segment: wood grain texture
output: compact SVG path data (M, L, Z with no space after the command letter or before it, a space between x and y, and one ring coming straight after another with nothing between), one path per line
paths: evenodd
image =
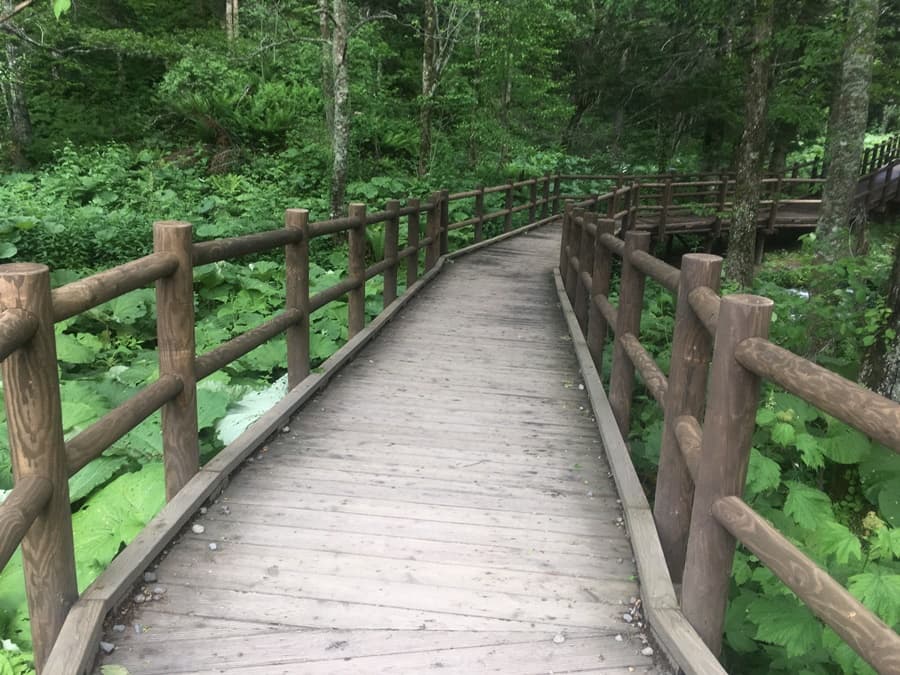
M165 374L153 383L143 388L127 400L106 414L66 442L66 451L69 476L76 473L166 403L172 400L181 392L183 385L179 377L172 374Z
M383 298L383 308L388 306L397 298L397 286L399 261L398 256L399 234L399 218L400 202L396 200L389 200L386 205L386 210L392 215L385 221L384 230L384 259L389 262L389 267L384 271Z
M736 346L735 357L744 367L773 382L868 435L900 453L900 405L795 354L761 338L751 338Z
M199 266L213 262L232 259L238 257L270 250L299 241L301 235L296 231L284 229L250 234L237 237L218 239L194 244L192 248L192 262L194 266ZM350 226L348 219L341 219L338 229L328 229L329 222L317 223L320 229L316 234L322 234L327 232L342 231Z
M603 310L607 307L611 307L607 298L609 292L612 269L612 253L600 243L600 237L606 233L610 234L614 231L615 225L614 221L603 218L595 221L596 225L595 235L593 239L593 268L591 276L592 284L589 295L589 317L586 338L597 371L602 373L602 357L609 326L615 326L615 321L609 322L613 317ZM602 305L605 301L606 306Z
M25 344L34 334L38 326L37 317L23 309L11 308L0 313L0 360L4 359L16 349Z
M679 444L676 426L679 418L686 415L702 420L705 403L708 368L712 353L712 341L702 322L698 319L689 302L690 292L699 287L718 288L722 262L722 258L705 254L689 254L682 257L681 275L677 296L667 393L664 403L664 424L654 504L654 514L671 576L676 582L681 580L684 562L694 489L693 473L684 458L683 447Z
M17 481L0 506L0 569L4 568L32 524L51 498L53 486L49 480L40 476L33 475L24 477Z
M718 281L713 285L703 285L692 288L688 294L688 301L696 317L703 325L711 336L715 337L721 299L718 294Z
M84 278L57 288L51 292L52 297L54 322L58 322L74 316L133 290L147 285L174 272L178 265L177 257L167 252L156 252L124 264Z
M145 624L165 623L144 634L112 635L119 647L103 663L122 663L132 672L272 672L275 663L302 672L395 670L409 673L440 660L450 672L478 672L483 662L515 673L515 653L539 654L538 645L562 632L574 650L550 650L540 661L542 670L648 669L655 665L640 653L635 629L621 620L624 604L637 592L626 531L616 523L618 510L574 359L566 349L548 349L547 344L568 345L548 275L559 239L551 232L534 231L460 258L405 310L317 397L239 473L204 518L205 533L188 533L158 568L159 582L168 589L165 599L139 607L135 620ZM239 629L242 641L258 634L260 649L239 648L238 642L203 644L202 633L190 638L198 616ZM382 651L391 641L444 633L445 646L425 645L414 656ZM497 357L516 363L543 362L546 368L509 370L506 381L494 387L490 364ZM471 658L448 660L452 650L478 649L474 636L494 646ZM160 648L160 636L185 640L185 649ZM398 377L366 376L371 370L392 369L401 364ZM355 656L348 662L329 645L345 643ZM272 636L262 625L275 626L291 638L267 642ZM532 420L518 431L509 428L509 415ZM577 635L599 636L577 648ZM434 339L440 359L427 356ZM520 394L519 382L536 394Z
M712 504L712 512L717 521L759 558L770 569L821 619L833 629L864 659L880 673L900 673L900 636L860 602L738 497L732 496L719 499Z
M348 232L348 278L354 281L354 287L348 291L347 309L348 313L348 336L352 338L364 328L365 322L365 254L366 247L365 224L366 205L359 203L351 203L348 207L348 213L350 218L361 224L352 228Z
M408 208L414 208L413 212L409 213L407 217L407 249L413 249L406 261L407 270L406 283L407 289L413 286L416 282L418 278L418 270L420 257L419 246L420 212L419 214L420 202L418 199L410 199L408 202Z
M587 330L591 282L590 275L593 269L594 243L590 225L594 225L594 231L596 231L596 215L581 208L576 208L573 213L575 221L579 224L580 236L577 251L579 262L578 268L579 272L576 284L573 306L583 332Z
M301 236L298 242L285 246L285 272L286 276L285 289L285 309L289 311L293 310L300 313L298 320L287 328L286 335L287 368L288 372L288 388L293 390L309 373L310 326L309 321L310 310L309 303L309 254L308 209L288 209L285 213L285 228L292 231L299 231Z
M760 378L743 367L733 358L736 346L749 337L766 336L773 307L772 300L753 295L733 295L722 298L711 370L701 449L701 458L695 490L683 580L682 603L685 615L715 655L721 650L722 634L735 545L733 537L714 520L711 506L722 496L742 495L744 487L759 398Z
M199 469L199 452L195 364L194 306L192 262L192 228L190 223L174 221L154 222L154 251L174 255L178 260L178 268L169 276L158 280L156 284L157 318L157 344L160 376L171 375L178 378L183 385L179 394L162 407L162 428L167 500L171 500Z
M446 255L449 251L449 193L447 189L440 191L440 221L439 225L440 233L440 244L439 253L441 256Z
M639 337L645 282L644 274L631 263L634 251L647 251L650 243L650 234L643 232L630 232L625 235L625 246L621 274L619 302L615 333L617 337L629 333ZM609 401L622 435L627 436L630 424L630 415L634 382L634 367L622 343L617 340L614 344L609 390Z
M630 333L626 333L616 338L621 344L633 365L641 376L647 389L659 405L664 405L668 384L667 378L656 363L652 356L643 346L635 336Z
M431 194L426 219L426 233L429 243L426 249L425 258L425 268L426 272L433 268L440 256L441 244L441 191L436 191Z
M53 493L44 509L37 515L22 542L22 555L36 669L42 669L55 639L77 594L68 486L68 470L63 436L49 272L45 265L19 263L0 266L0 312L11 309L25 310L37 319L37 328L31 339L2 362L4 395L14 482L34 477L50 481Z

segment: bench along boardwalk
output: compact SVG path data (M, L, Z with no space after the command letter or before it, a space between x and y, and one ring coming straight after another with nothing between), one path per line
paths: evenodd
M510 672L655 672L637 624L623 619L638 595L633 554L622 523L622 514L557 302L550 271L558 246L558 228L524 235L461 259L426 289L317 398L308 402L280 435L252 457L206 514L195 517L204 532L187 531L155 570L164 595L136 608L125 632L106 635L118 648L102 662L122 664L132 673L243 673Z

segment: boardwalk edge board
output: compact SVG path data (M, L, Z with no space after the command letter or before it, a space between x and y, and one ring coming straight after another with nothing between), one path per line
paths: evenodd
M600 377L595 367L571 304L564 289L558 269L554 269L554 277L560 307L565 319L606 454L621 500L638 570L638 576L643 607L651 629L669 659L676 664L688 675L728 675L724 669L683 615L665 561L650 507L631 461L629 451L616 423Z
M559 219L561 215L553 215L497 236L441 256L433 267L325 362L318 373L312 373L203 467L117 557L103 573L87 588L70 610L45 666L46 672L56 675L89 675L93 669L104 619L125 597L144 570L166 547L207 499L219 489L246 458L290 420L300 407L327 385L331 378L353 359L418 293L444 269L446 263L486 247L529 232Z

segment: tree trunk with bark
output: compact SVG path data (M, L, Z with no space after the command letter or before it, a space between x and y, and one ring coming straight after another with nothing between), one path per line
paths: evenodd
M348 37L348 0L333 0L332 9L332 31L331 48L333 95L332 153L332 174L330 196L331 217L342 215L345 209L344 203L348 171L348 160L350 125L349 78L347 57Z
M22 83L21 68L22 55L18 46L13 39L8 37L4 46L4 53L6 64L6 77L0 81L8 120L10 145L9 150L9 158L13 166L18 169L24 169L28 167L27 153L32 140L32 128L25 90ZM7 14L13 10L14 4L11 0L6 0L2 5L2 13Z
M766 149L766 118L770 88L772 58L770 41L772 35L774 16L774 0L757 0L753 3L754 13L753 48L745 91L745 115L743 132L738 152L735 194L725 267L725 277L746 287L750 285L753 277L757 228L757 213L761 185L763 157Z
M888 319L877 333L875 341L864 356L860 377L862 383L882 395L900 402L900 240L895 249L886 307L891 311ZM887 338L892 335L892 339Z
M424 0L423 45L421 102L419 114L420 120L420 137L417 173L421 177L428 173L432 146L431 129L434 92L437 84L438 51L436 44L437 20L437 9L434 0Z
M859 164L863 149L868 110L868 95L871 78L878 14L878 0L850 0L841 75L839 106L832 118L828 133L828 166L821 210L816 231L816 247L822 257L832 259L858 252L856 242L865 242L865 207L854 206Z
M333 70L331 51L331 30L329 0L318 0L318 8L322 56L322 87L326 128L330 135L333 131L333 121L334 93Z
M238 37L239 33L238 6L238 0L225 0L225 25L226 35L228 42L232 42Z

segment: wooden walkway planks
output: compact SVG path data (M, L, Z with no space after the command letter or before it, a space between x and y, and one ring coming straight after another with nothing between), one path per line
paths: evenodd
M638 593L630 545L621 524L621 513L554 292L551 270L559 251L556 227L513 238L456 261L407 308L276 438L237 473L220 499L194 521L205 526L202 533L187 532L159 564L157 584L166 589L161 599L136 606L125 632L105 635L117 648L101 663L124 665L130 673L416 673L430 671L461 673L595 673L662 672L652 657L642 656L641 628L622 619L628 604Z

